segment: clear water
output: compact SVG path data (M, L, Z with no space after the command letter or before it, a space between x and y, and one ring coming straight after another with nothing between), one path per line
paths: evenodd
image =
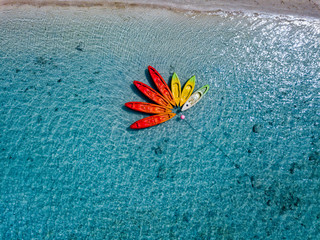
M151 9L46 8L35 8L23 6L15 9L2 8L0 15L0 107L0 239L253 239L320 239L320 155L320 102L319 98L320 78L320 21L236 15L194 15ZM127 127L145 115L124 109L124 102L145 100L133 87L133 79L150 84L146 71L148 65L154 66L168 82L175 70L183 83L194 74L197 78L196 89L209 83L210 89L206 96L194 107L185 112L186 121L179 120L179 116L159 126L134 132Z

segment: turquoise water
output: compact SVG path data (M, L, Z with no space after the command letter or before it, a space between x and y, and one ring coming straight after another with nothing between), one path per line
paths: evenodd
M319 98L320 80L320 21L234 14L202 15L169 12L165 10L143 9L55 8L51 7L37 8L23 6L18 8L2 8L0 15L0 101L1 105L0 116L0 239L255 239L320 239L320 152L320 102ZM174 71L178 74L182 83L195 74L197 78L196 89L208 83L211 89L198 105L185 112L186 122L176 118L156 127L135 131L129 129L130 124L146 115L124 109L124 102L146 100L134 89L133 80L138 80L151 85L146 71L148 65L153 65L168 82Z

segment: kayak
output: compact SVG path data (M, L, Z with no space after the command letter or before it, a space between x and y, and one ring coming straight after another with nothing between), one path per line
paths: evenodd
M175 113L163 113L165 114L161 114L155 115L141 119L137 121L130 126L131 129L139 129L146 128L157 125L166 121L170 119L176 115Z
M169 102L164 98L156 91L147 85L143 83L138 81L133 81L134 85L146 96L153 101L159 104L160 105L167 107L171 109L173 108Z
M184 86L181 94L180 103L180 107L188 100L192 93L194 89L196 78L194 75L193 77L192 77L188 80Z
M171 82L171 89L172 93L175 103L176 106L179 106L181 95L181 84L179 79L176 73L173 73L172 79Z
M192 107L201 100L202 97L206 94L209 89L209 85L205 85L193 93L183 106L181 110L182 111L184 111Z
M171 111L169 108L155 104L148 103L144 102L129 102L125 103L125 106L131 109L136 111L148 113L152 114L167 113L171 113Z
M158 71L151 66L148 66L148 69L151 77L153 81L157 87L160 92L167 101L174 106L174 100L170 89L162 77L158 72Z

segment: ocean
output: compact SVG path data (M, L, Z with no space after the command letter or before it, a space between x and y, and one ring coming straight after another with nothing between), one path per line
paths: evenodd
M134 6L92 7L38 7L24 5L1 7L0 12L0 206L0 239L320 239L320 93L320 19L225 12L206 13ZM180 120L181 113L171 120L157 126L141 130L133 130L129 128L132 123L148 115L126 109L124 103L131 101L148 101L134 88L133 81L138 80L154 87L147 70L148 65L154 66L169 84L173 73L177 73L182 84L195 74L197 89L206 84L210 84L210 90L198 104L184 113L186 120Z

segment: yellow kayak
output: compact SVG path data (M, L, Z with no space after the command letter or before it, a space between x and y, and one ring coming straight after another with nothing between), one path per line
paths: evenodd
M196 77L194 76L192 76L186 83L183 88L181 95L180 102L180 107L183 106L184 103L188 100L192 93L194 89L195 85Z
M179 106L181 95L181 84L179 79L176 73L173 73L173 74L171 82L171 89L172 93L176 106Z

